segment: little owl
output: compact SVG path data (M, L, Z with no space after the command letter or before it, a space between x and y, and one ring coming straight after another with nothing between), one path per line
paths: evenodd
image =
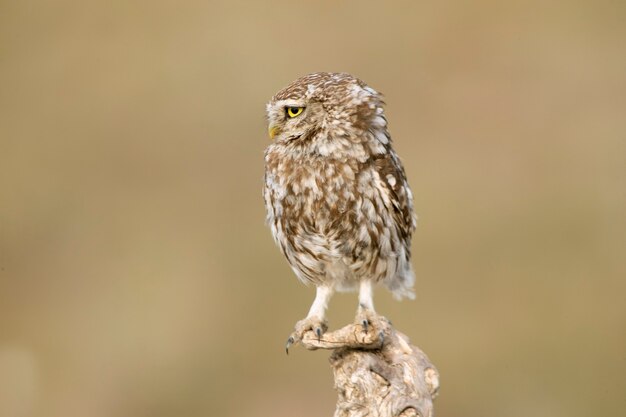
M410 261L410 240L416 225L411 193L402 164L393 149L383 109L384 103L380 94L355 77L344 73L314 73L298 79L276 94L267 105L269 133L274 142L266 149L264 196L268 222L275 240L299 279L316 286L316 297L305 319L298 321L286 347L299 341L307 331L313 331L319 339L326 329L325 310L334 291L360 290L356 320L365 330L377 320L373 304L373 285L381 282L399 299L403 297L414 298L413 290L414 276Z

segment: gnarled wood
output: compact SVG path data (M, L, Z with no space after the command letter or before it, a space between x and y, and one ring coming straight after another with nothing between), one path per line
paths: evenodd
M405 417L412 416L433 417L433 400L436 396L439 388L439 374L426 355L417 347L410 344L408 337L394 329L386 319L382 318L366 332L361 324L352 324L335 331L324 334L319 340L313 332L306 332L301 343L309 350L328 349L334 350L330 358L330 362L334 373L335 385L338 395L335 417Z

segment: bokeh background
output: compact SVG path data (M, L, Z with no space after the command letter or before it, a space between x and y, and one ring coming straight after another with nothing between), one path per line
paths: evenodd
M297 77L313 71L346 71L358 76L386 95L389 127L412 184L420 221L413 243L418 299L397 303L384 291L377 291L377 307L429 355L441 372L442 389L435 408L440 417L626 415L626 3L615 1L340 2L90 1L0 1L0 416L120 417L125 416L331 416L335 400L327 352L284 351L284 342L294 323L306 314L314 291L298 283L265 228L261 194L264 148L268 143L263 106L273 93ZM330 304L331 328L350 322L356 307L355 295L338 295Z

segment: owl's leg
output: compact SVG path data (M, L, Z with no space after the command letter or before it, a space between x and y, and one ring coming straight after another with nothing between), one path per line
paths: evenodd
M371 280L363 280L360 282L359 295L359 309L363 309L368 310L374 312L373 297L373 284Z
M332 296L334 292L334 288L331 286L318 286L316 289L316 296L312 304L308 314L306 318L318 317L322 321L324 320L329 301Z
M319 340L328 327L325 318L326 311L329 302L334 292L334 287L331 285L321 285L316 288L316 296L313 302L306 318L297 322L294 331L289 337L286 346L287 353L290 346L300 341L307 331L314 331Z
M359 295L359 305L356 316L356 323L361 324L365 332L369 332L370 326L375 329L380 327L378 324L381 319L374 310L373 297L373 282L370 280L363 280L360 282Z

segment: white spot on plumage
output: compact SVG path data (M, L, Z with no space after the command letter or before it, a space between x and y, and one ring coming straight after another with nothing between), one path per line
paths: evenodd
M379 116L374 117L372 121L372 125L379 129L381 129L385 128L387 123L383 117L379 115Z
M346 165L343 166L343 172L346 177L346 179L351 181L354 180L355 176L354 172L350 166L346 164Z
M378 95L378 92L372 88L368 86L363 89L368 92L372 95Z
M385 132L377 129L377 130L374 131L374 134L376 138L380 143L385 144L385 145L389 143L389 140Z
M359 228L359 232L358 239L359 241L369 245L371 241L371 240L368 229L365 225L364 225Z

